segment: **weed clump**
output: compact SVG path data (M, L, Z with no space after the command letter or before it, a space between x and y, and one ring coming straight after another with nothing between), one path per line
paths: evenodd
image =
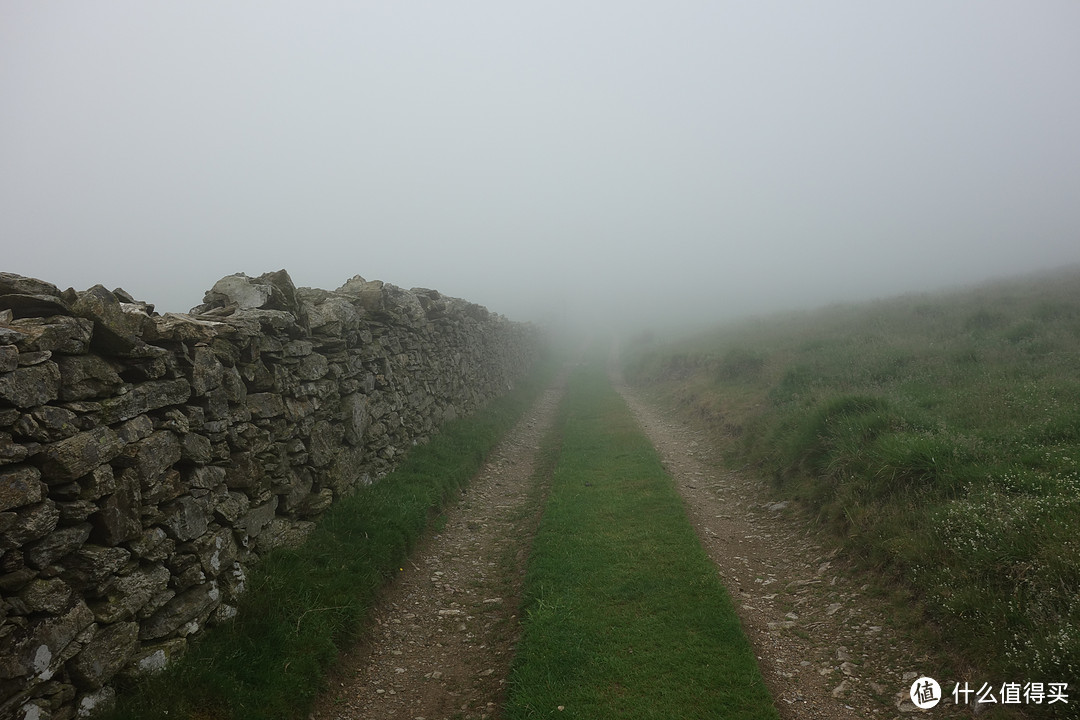
M752 380L758 377L765 366L766 358L763 354L742 348L734 348L725 353L718 363L717 378L723 381L741 381Z

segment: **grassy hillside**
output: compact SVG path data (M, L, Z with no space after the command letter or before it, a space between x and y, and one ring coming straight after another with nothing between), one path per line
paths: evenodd
M683 410L713 426L732 463L772 477L780 495L798 497L840 537L850 552L894 582L909 586L953 646L960 648L975 666L1009 680L1072 681L1080 668L1080 269L989 285L950 294L921 295L747 322L676 345L627 349L627 376L634 382L651 385Z

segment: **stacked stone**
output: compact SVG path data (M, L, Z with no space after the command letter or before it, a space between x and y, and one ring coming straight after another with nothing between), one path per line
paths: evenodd
M301 541L333 500L386 474L405 449L426 439L444 422L507 390L528 366L537 338L530 329L489 313L482 307L422 289L410 291L356 277L334 292L295 287L284 270L254 278L238 274L221 279L192 313L159 315L121 290L64 291L38 280L0 272L0 718L71 718L112 699L112 678L153 672L184 651L189 638L207 625L231 618L251 564L274 547Z

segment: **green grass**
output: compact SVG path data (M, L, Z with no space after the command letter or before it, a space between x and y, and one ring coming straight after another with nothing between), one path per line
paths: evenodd
M676 491L655 452L597 366L575 372L560 417L562 445L552 477L550 494L529 560L524 599L524 630L510 681L507 718L777 718L733 608L713 566L698 543Z
M949 645L987 676L1074 679L1080 671L1080 324L1080 271L1073 270L946 294L915 296L757 321L724 329L675 346L642 348L628 361L627 375L637 382L651 385L685 410L712 423L731 463L773 478L779 495L799 497L852 553L888 581L909 588Z
M236 618L210 630L191 647L185 657L155 677L120 690L120 701L111 718L265 719L306 717L330 664L363 627L379 588L395 573L442 506L470 481L491 449L537 397L552 375L550 369L537 373L508 394L472 416L449 423L427 444L413 448L395 472L335 504L321 519L305 545L271 552L252 572Z

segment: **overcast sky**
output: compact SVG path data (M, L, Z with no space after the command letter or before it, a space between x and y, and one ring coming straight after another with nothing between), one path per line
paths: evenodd
M1080 4L1074 0L637 2L184 1L162 2L0 0L0 270L35 276L64 287L119 286L167 311L187 311L221 275L287 269L297 284L334 289L353 275L465 297L516 319L601 316L611 308L650 324L692 313L719 317L926 289L1080 262Z

